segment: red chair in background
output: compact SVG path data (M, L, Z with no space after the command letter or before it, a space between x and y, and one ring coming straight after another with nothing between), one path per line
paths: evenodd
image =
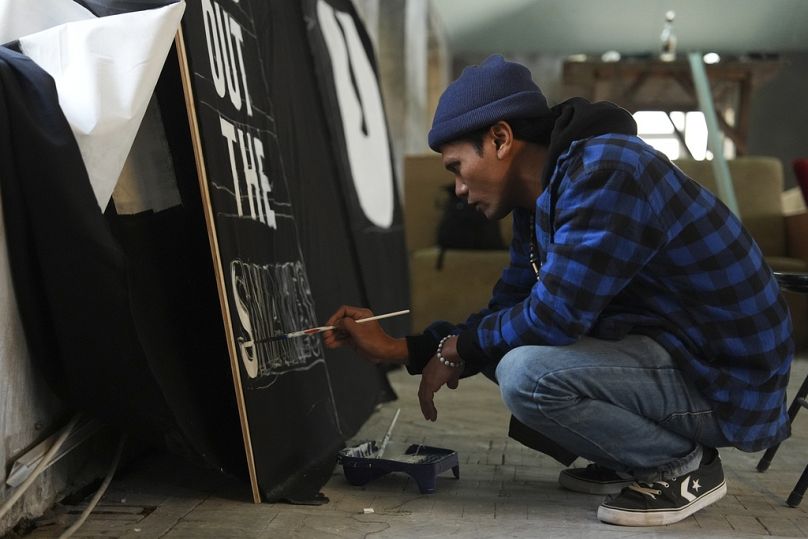
M804 200L808 206L808 158L800 158L794 160L792 164L796 179L802 193Z

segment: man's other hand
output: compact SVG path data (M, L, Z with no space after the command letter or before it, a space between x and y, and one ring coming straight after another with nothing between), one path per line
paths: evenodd
M458 387L459 379L462 369L449 367L441 363L436 354L430 360L424 368L422 372L422 377L418 392L418 396L421 408L424 418L430 421L436 421L437 417L437 410L434 404L434 394L445 384L451 389L455 389Z

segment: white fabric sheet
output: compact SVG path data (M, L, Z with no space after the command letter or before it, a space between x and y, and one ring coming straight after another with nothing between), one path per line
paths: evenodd
M51 27L69 22L95 18L92 13L72 0L0 0L0 44L11 42L23 36L44 30Z
M75 135L99 206L105 209L134 140L185 8L184 1L160 8L68 23L20 38L21 50L54 78L58 91L60 104Z

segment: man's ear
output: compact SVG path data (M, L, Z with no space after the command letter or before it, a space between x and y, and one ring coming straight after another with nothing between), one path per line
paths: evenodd
M495 146L497 155L498 157L502 157L509 152L513 142L513 132L511 126L505 121L498 121L496 124L492 125L489 132Z

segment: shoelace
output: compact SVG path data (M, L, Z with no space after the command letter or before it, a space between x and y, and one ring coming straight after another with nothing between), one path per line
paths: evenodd
M652 499L656 499L656 496L661 494L661 490L653 488L655 484L658 484L665 488L669 488L669 483L664 481L656 481L652 483L645 483L635 482L628 486L629 489L644 495L648 496Z

